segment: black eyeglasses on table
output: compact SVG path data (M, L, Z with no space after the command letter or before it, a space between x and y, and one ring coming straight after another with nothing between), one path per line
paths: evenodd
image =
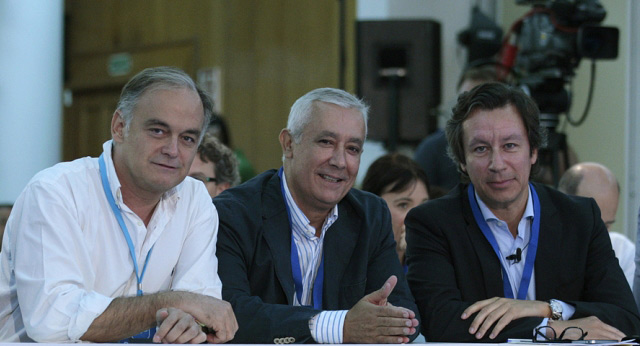
M566 328L561 332L559 336L556 335L556 331L550 326L542 326L535 328L532 342L540 342L545 343L549 342L558 343L570 343L576 340L584 340L588 333L579 327L575 326L571 326ZM579 338L565 339L565 338L569 333L577 335L579 334ZM552 335L551 338L547 336L547 331L551 331Z

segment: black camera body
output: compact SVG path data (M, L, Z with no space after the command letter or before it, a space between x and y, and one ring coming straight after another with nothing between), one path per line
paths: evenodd
M518 5L533 5L533 9L519 22L517 42L518 50L514 68L520 84L527 89L538 104L542 113L558 114L568 112L571 103L570 96L563 86L571 80L582 58L599 59L616 59L618 54L619 32L617 28L599 26L606 16L606 11L598 0L515 0Z

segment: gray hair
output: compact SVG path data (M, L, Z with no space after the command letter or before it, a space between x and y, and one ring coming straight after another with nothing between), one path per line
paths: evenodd
M348 92L339 89L331 88L320 88L311 91L299 98L292 106L288 117L287 128L292 136L295 143L300 143L305 126L310 123L316 107L316 102L323 102L333 104L343 108L358 110L362 115L365 127L365 139L367 135L368 107L364 102Z
M125 135L128 131L133 117L133 111L144 93L159 90L172 90L185 88L197 92L201 100L204 111L204 118L200 138L200 142L208 126L213 112L213 104L211 98L202 90L197 86L190 76L180 69L173 67L155 67L145 69L131 78L123 88L120 97L117 108L125 122Z

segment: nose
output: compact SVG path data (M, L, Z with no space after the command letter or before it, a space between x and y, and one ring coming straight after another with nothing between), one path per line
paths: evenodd
M162 148L162 153L170 157L177 157L178 153L178 138L176 137L170 136L164 144Z
M337 149L333 150L332 156L329 163L333 166L340 169L344 169L346 166L346 150L343 148L335 148Z
M505 167L505 162L503 157L503 153L498 150L492 150L490 154L490 162L489 169L493 171L500 171L504 169Z

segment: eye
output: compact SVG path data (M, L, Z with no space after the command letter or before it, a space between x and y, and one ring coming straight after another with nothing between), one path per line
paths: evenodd
M486 146L478 146L473 149L473 152L478 153L483 153L487 151L488 149L488 147Z
M318 142L319 143L322 145L323 145L327 146L332 144L332 141L328 139L319 139Z
M154 135L160 135L164 134L165 131L163 129L157 128L150 128L149 131Z
M519 146L515 143L508 143L504 145L505 149L510 150L515 149Z
M197 139L195 137L189 136L183 136L183 140L189 144L195 144L197 143Z
M405 202L400 202L402 203L398 203L397 206L399 208L405 210L409 208L409 203Z
M349 151L354 154L359 154L361 152L361 148L357 146L350 146L346 149Z

